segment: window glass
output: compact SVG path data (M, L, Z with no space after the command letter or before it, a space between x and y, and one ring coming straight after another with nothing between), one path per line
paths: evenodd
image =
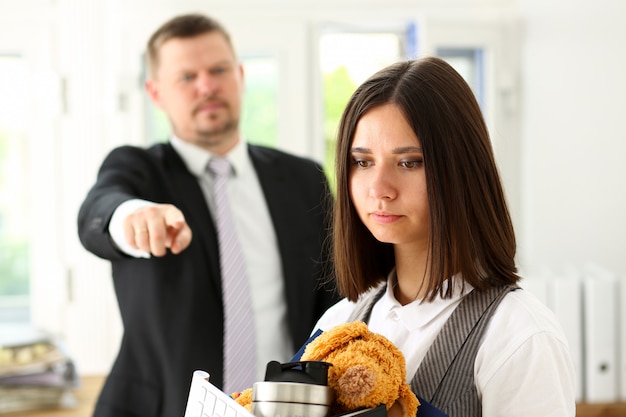
M242 130L248 142L273 147L277 147L278 135L278 122L277 118L278 110L278 64L275 58L268 57L250 57L243 58L245 87L246 85L242 114Z
M29 156L26 129L28 121L28 96L25 88L28 84L28 68L23 58L18 55L0 54L0 322L22 322L29 321L29 232L28 228L30 216L28 190Z
M484 111L483 64L483 53L482 49L466 48L438 48L436 53L440 57L444 59L459 72L468 83L472 89L481 107Z
M144 96L146 113L145 114L146 134L147 138L146 139L147 143L166 142L169 138L171 134L171 130L168 118L164 111L157 107L145 93Z
M378 70L402 58L404 54L403 49L404 34L389 32L351 32L333 31L321 34L319 47L321 71L323 79L324 135L326 153L324 164L325 170L333 188L335 179L333 172L336 136L341 115L351 95L357 86Z

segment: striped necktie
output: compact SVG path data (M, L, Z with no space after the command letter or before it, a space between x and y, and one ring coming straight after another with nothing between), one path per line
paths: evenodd
M232 172L232 166L226 159L214 157L209 160L207 168L213 175L214 179L215 215L217 226L221 269L224 318L224 384L223 391L229 394L252 386L256 375L256 362L257 361L255 319L252 308L249 280L241 246L236 231L227 195L227 181Z

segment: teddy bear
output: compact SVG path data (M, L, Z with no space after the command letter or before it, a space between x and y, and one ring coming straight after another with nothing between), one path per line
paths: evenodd
M384 404L388 410L397 402L401 408L403 417L416 417L419 401L406 382L405 359L400 350L384 336L370 331L365 323L357 321L338 325L320 335L307 345L300 361L321 361L333 364L328 369L328 386L335 392L330 414L334 415L363 408L372 408ZM252 389L250 388L233 396L238 403L251 410L252 396Z

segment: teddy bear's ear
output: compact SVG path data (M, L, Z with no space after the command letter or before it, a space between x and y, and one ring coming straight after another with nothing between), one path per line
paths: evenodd
M338 325L323 333L311 342L310 342L302 356L301 360L321 360L329 355L329 353L348 344L352 340L366 336L370 332L367 326L364 322L358 321Z

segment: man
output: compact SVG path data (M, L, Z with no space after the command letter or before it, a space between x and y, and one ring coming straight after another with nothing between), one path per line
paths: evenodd
M268 360L286 361L304 343L321 313L338 299L334 292L324 288L321 279L328 270L325 246L328 228L327 207L330 197L327 181L318 163L278 151L248 144L241 137L239 121L243 91L243 68L238 62L228 33L217 21L202 15L182 15L165 22L148 41L150 76L145 85L150 98L169 116L173 134L169 143L154 145L147 149L125 146L113 150L104 160L96 181L82 205L78 217L79 237L86 250L111 261L115 288L125 330L120 351L96 405L95 416L183 416L193 370L200 369L210 372L212 383L221 388L224 382L225 336L225 303L222 294L228 280L220 255L218 211L217 178L206 169L209 161L221 158L231 164L234 175L226 184L227 199L233 209L230 215L240 245L251 294L251 302L240 303L236 308L253 307L256 339L255 380L262 380ZM229 334L246 335L244 331L236 329Z

